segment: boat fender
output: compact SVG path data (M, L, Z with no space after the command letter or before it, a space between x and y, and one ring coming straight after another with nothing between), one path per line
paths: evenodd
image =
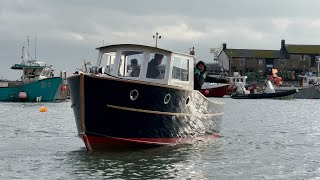
M170 102L171 96L172 95L168 94L164 97L164 104L168 104Z
M205 90L205 94L209 94L209 90Z
M19 94L19 98L22 99L26 99L27 97L27 93L23 91L22 90Z
M65 91L67 89L66 85L63 85L61 88L61 90Z

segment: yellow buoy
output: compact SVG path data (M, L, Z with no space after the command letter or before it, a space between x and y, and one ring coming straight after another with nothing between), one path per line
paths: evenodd
M47 110L47 108L43 106L40 108L40 112L46 112Z

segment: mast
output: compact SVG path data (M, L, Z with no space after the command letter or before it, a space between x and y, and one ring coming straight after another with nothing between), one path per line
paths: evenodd
M28 61L29 57L29 48L30 44L29 40L29 36L27 36L27 46L28 44L27 49L27 58L26 58Z
M35 38L35 59L34 59L36 62L36 35Z
M21 56L22 62L24 62L24 58L25 52L24 51L25 47L23 45L22 50L22 55Z

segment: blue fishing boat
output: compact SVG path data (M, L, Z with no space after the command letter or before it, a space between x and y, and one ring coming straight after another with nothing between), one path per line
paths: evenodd
M54 71L53 67L47 65L43 62L37 62L34 60L29 60L28 55L30 54L24 52L24 46L22 49L22 63L14 64L10 69L22 71L22 75L20 80L14 81L4 80L0 80L0 101L19 102L46 102L61 101L66 100L68 93L67 86L65 78L66 74L65 72L61 72L59 77L55 77L53 73Z

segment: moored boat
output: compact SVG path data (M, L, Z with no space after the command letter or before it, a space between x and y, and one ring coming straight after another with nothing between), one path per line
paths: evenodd
M193 90L194 57L191 55L178 53L167 50L149 46L130 44L119 44L96 48L99 50L97 64L91 67L89 73L80 72L67 78L71 93L71 100L79 137L83 140L88 150L92 150L106 147L136 145L167 145L183 143L189 143L199 139L218 137L222 120L224 103L211 101L201 94L199 91ZM128 65L133 67L133 62L137 63L139 72L135 69L130 69Z
M294 98L297 99L320 99L320 77L314 75L306 74L305 75L301 75L299 76L300 82L300 86L296 85L297 86L276 86L275 89L278 92L289 90L299 89L298 90L298 91Z
M22 50L22 63L14 64L10 69L17 70L21 70L22 74L21 79L16 81L12 81L6 80L0 81L0 101L19 102L49 102L62 101L67 98L67 86L66 82L65 73L61 73L60 77L55 77L53 73L54 69L43 62L37 62L28 58L28 53L24 53L24 47Z
M284 91L280 91L276 92L270 80L267 80L266 83L266 87L264 91L265 92L255 93L251 93L243 87L238 87L237 90L238 88L237 92L231 95L231 98L236 99L293 99L296 94L299 91L296 89L288 90Z
M204 96L209 97L222 97L227 94L227 92L229 88L230 84L220 83L211 83L205 82L202 87L200 91Z
M230 84L228 87L227 93L225 94L230 95L236 92L238 87L241 86L245 86L246 84L246 82L247 76L241 76L238 72L234 72L234 75L232 76L225 77L226 81L226 82Z

